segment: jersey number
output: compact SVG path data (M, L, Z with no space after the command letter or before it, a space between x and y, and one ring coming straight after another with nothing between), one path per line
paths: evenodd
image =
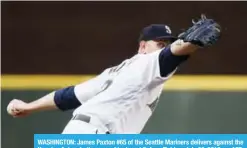
M113 73L117 72L122 68L123 68L125 64L126 66L126 62L123 62L123 63L117 66L112 67L109 72L109 73Z

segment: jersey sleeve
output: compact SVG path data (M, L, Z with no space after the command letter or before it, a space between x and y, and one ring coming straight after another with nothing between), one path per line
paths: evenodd
M96 95L100 92L102 91L104 83L105 83L107 78L107 74L108 70L105 70L104 72L97 76L89 80L76 85L74 89L74 92L78 100L82 103L86 102L88 100Z

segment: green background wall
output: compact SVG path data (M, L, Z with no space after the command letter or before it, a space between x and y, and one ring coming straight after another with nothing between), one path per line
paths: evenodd
M162 96L154 114L149 121L142 133L247 133L247 110L246 106L247 102L247 92L189 92L169 91L165 91ZM33 135L36 133L61 133L64 127L71 117L72 111L67 112L53 111L40 112L24 118L13 118L6 113L6 107L10 99L17 97L25 100L26 101L31 101L48 93L50 91L2 91L2 148L33 148Z

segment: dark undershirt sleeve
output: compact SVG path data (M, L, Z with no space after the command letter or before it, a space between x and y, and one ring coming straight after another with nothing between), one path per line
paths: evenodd
M60 110L64 111L72 109L74 109L80 106L81 104L77 98L74 92L74 86L72 86L58 90L55 92L54 101L56 105Z
M171 50L170 46L168 46L162 50L159 55L159 61L160 71L160 75L163 77L165 77L173 71L174 71L177 66L178 68L178 66L189 58L189 55L187 55L177 56L172 53Z

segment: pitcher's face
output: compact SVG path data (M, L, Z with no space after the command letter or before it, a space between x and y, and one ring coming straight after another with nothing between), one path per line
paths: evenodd
M147 54L155 51L160 50L165 47L169 44L169 41L159 40L151 40L147 41L142 41L140 42L140 46L138 52L139 53L143 54Z

